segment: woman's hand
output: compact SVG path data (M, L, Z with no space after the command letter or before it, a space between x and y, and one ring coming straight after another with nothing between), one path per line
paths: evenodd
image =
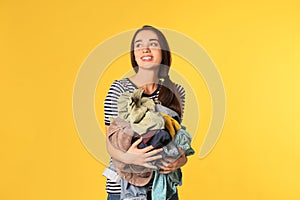
M125 156L126 163L131 164L133 164L146 167L148 168L157 169L157 167L153 165L149 164L149 162L160 159L163 157L160 155L155 155L158 153L162 151L164 149L157 149L153 150L153 146L149 146L139 150L138 145L142 142L142 138L139 138L138 140L133 143L126 153Z
M170 159L172 158L166 159L169 161L167 162L166 162L162 160L161 159L161 163L164 165L159 165L157 166L163 170L163 171L158 172L161 174L167 174L185 165L187 161L187 157L185 155L184 151L180 148L178 148L181 154L181 156L177 159Z
M152 146L149 146L142 149L138 149L138 145L142 142L142 138L140 138L135 142L131 145L127 152L124 152L114 147L109 140L107 136L106 139L106 147L108 152L111 156L112 157L117 160L127 164L133 164L146 167L148 168L157 169L157 167L150 164L148 162L161 159L163 157L160 155L155 155L158 153L162 151L164 149L155 149L154 151ZM109 126L106 126L106 131L108 134L108 130Z

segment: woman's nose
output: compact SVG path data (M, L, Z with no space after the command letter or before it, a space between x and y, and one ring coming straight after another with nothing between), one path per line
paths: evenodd
M142 52L145 53L149 53L150 51L151 50L147 47L145 47Z

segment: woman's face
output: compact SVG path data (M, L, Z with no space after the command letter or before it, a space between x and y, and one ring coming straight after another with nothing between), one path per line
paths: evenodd
M137 63L140 68L147 68L147 69L158 66L161 63L162 59L161 47L159 43L157 35L153 31L149 30L141 30L136 36L134 42L134 53L135 59Z

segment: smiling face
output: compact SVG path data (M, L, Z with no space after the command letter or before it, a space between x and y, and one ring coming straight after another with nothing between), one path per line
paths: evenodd
M145 68L149 69L149 68L157 66L161 63L162 59L162 55L161 48L158 37L153 31L149 30L141 30L136 36L134 42L134 54L136 62L140 68Z

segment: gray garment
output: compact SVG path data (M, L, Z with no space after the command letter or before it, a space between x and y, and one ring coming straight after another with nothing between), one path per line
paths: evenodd
M186 129L183 125L176 133L174 140L174 144L175 143L177 147L179 147L184 151L186 156L189 156L194 154L195 152L191 146L192 137L190 135L186 130Z
M155 110L158 112L162 112L162 113L170 115L172 118L176 119L179 123L179 124L181 123L181 119L178 114L178 113L167 107L160 104L155 104Z
M157 130L165 128L165 121L163 117L160 113L155 111L155 104L153 100L142 96L144 90L140 89L136 89L133 93L125 92L121 95L118 101L118 107L119 117L127 121L129 121L134 132L140 135L144 134L151 130Z

